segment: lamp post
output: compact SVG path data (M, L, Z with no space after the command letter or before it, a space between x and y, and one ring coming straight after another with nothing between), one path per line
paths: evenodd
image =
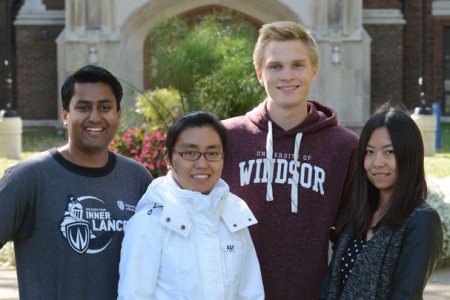
M6 91L6 103L5 112L1 113L4 115L18 115L13 109L13 97L14 99L13 90L14 86L13 71L12 48L12 34L13 30L12 25L12 12L13 4L14 0L7 0L6 2L5 33L6 56L4 63L6 77L4 82Z
M424 69L425 45L425 13L424 0L421 0L420 5L420 26L419 43L420 47L419 60L419 73L418 84L420 88L420 106L415 108L415 113L429 115L433 114L431 108L426 106L425 94L424 81L425 67Z
M6 49L6 58L4 61L4 65L6 73L6 78L4 83L7 91L7 97L5 109L0 110L0 142L2 146L0 149L0 157L3 157L15 159L20 159L22 148L22 120L13 108L13 86L14 86L12 66L12 9L14 0L8 0L6 3L6 19L5 17L6 27L5 41Z
M426 106L424 83L424 58L425 46L424 42L425 32L425 13L424 0L421 0L421 4L420 11L421 15L420 20L420 43L419 66L420 74L418 80L418 84L420 88L420 105L414 109L414 112L411 116L416 123L421 133L424 147L424 154L427 156L433 156L435 153L436 147L436 124L437 122L436 117L433 113L431 107Z

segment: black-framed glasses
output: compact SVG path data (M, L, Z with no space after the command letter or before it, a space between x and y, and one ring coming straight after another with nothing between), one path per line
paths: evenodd
M188 151L176 151L174 148L173 151L177 153L182 158L189 161L195 161L199 159L203 155L207 161L219 161L223 159L225 155L221 152L214 151L202 152L190 150Z

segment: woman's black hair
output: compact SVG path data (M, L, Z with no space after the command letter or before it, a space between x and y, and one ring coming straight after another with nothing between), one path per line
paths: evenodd
M192 111L184 114L179 117L173 122L168 131L165 147L167 152L167 157L170 162L172 161L173 148L179 137L181 133L185 130L189 128L196 127L203 127L208 126L215 130L218 134L221 140L224 153L227 153L228 147L228 142L227 131L217 116L210 112L204 111Z
M392 227L401 226L406 218L416 207L425 202L427 194L427 188L424 167L424 149L422 137L419 128L407 112L402 108L386 103L379 108L366 123L361 132L357 157L357 163L350 214L355 229L358 234L365 235L370 227L373 214L377 208L379 199L379 190L368 180L364 166L367 144L374 130L381 127L385 127L389 133L394 151L397 169L397 179L389 199L389 204L383 219Z

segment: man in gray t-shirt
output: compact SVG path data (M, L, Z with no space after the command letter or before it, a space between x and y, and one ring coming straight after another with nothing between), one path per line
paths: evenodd
M14 241L20 299L117 299L118 267L123 230L127 221L134 213L135 206L152 179L150 173L136 161L108 151L108 146L115 135L119 126L121 114L120 102L123 94L121 85L110 72L98 66L85 66L67 78L61 90L63 105L61 116L69 136L67 144L35 155L8 169L0 180L0 248L9 240Z

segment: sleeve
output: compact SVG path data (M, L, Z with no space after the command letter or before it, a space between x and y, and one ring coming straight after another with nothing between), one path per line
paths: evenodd
M16 179L23 176L16 175L16 167L8 169L0 180L0 249L9 241L26 237L32 232L34 219L33 216L33 210L31 207L30 203L34 193L30 189L31 183L29 178L24 173L22 180Z
M159 272L163 244L162 239L162 229L161 225L155 217L148 215L146 211L141 211L136 214L130 219L125 228L125 234L122 243L121 255L119 269L118 299L132 299L136 300L141 299L154 299Z
M335 250L332 255L332 258L328 266L327 271L322 281L319 294L319 300L324 300L328 299L329 289L331 284L332 272L335 260L336 252Z
M391 299L422 299L423 291L430 276L440 256L443 245L443 232L440 218L437 212L431 209L427 209L419 212L413 217L405 230L403 239L402 248L394 275L392 293Z
M260 267L256 251L251 238L248 228L244 228L246 229L242 229L243 239L245 241L244 245L243 254L244 252L243 261L241 276L238 289L239 299L252 300L263 300L265 296L264 291L261 274Z
M339 200L339 204L335 220L333 226L330 230L330 240L334 245L338 242L341 231L344 225L348 220L348 211L350 207L351 199L353 191L353 180L355 176L357 160L357 152L358 140L355 140L351 147L352 147L351 153L344 182L343 189L341 196ZM334 228L337 229L339 230L334 230Z

